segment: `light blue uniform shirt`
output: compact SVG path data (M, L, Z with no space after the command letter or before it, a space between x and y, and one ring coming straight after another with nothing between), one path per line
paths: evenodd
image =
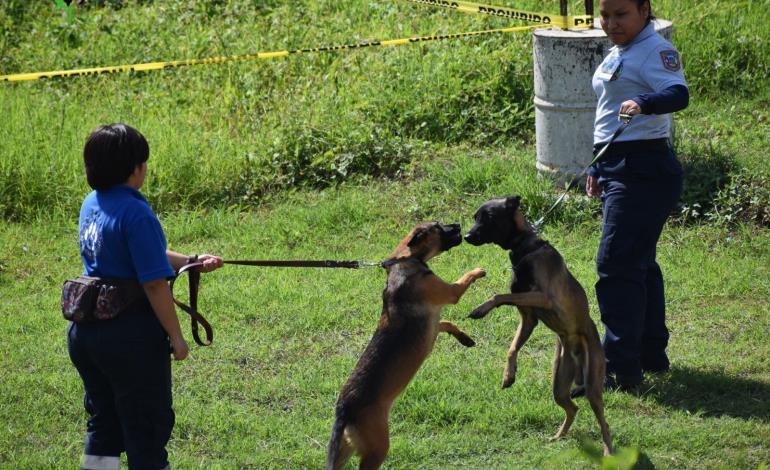
M609 54L595 72L592 81L593 88L598 98L594 129L594 144L607 142L620 124L618 115L621 103L644 93L655 93L675 85L687 85L684 77L680 56L674 46L655 31L654 23L650 22L628 45L611 47ZM616 141L646 140L670 137L671 115L639 115L634 116L632 123Z

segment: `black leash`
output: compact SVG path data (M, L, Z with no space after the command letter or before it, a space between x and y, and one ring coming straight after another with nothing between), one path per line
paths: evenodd
M181 267L177 273L177 276L170 281L170 288L173 301L177 306L190 315L192 332L195 342L201 346L209 346L213 340L213 329L197 308L198 294L201 273L196 268L203 266L202 262L196 260ZM179 301L174 297L173 292L175 282L184 272L188 272L189 284L189 298L190 304L187 305ZM206 334L206 341L201 340L198 331L198 324L201 324Z
M188 272L189 282L190 306L177 300L173 295L173 289L176 278L172 279L170 283L172 298L175 304L190 315L192 331L196 343L202 346L209 346L213 340L213 331L210 325L198 311L197 306L200 273L196 268L202 266L201 262L195 261L185 265L177 273L177 279L182 273ZM276 267L342 268L357 269L368 267L388 267L401 260L390 259L380 262L374 262L347 260L225 260L224 264L251 266ZM632 115L620 114L622 123L616 130L608 142L579 175L572 179L566 190L538 221L533 224L533 228L536 234L540 230L546 218L564 199L568 193L586 172L588 168L601 159L615 139L627 128L632 119ZM206 333L206 341L201 340L198 333L198 324L202 325Z
M581 179L585 174L588 169L602 158L615 139L622 134L629 125L634 115L624 114L620 114L619 116L622 122L620 126L615 131L607 143L597 154L593 159L581 172L581 173L574 177L564 192L546 212L542 217L535 222L532 226L535 232L538 233L543 225L546 218L566 197L569 192Z
M342 261L336 260L225 260L225 264L252 266L279 267L301 267L324 268L342 268L357 269L365 267L377 267L382 266L382 262L353 261L347 260Z
M198 292L200 284L200 272L197 268L204 264L196 259L180 268L175 278L170 281L172 299L177 306L190 315L193 338L199 346L209 346L213 341L213 330L209 323L198 310ZM231 260L223 262L227 264L253 266L280 267L341 268L357 269L365 267L387 267L390 260L379 262L354 261L318 260ZM178 300L174 295L174 283L183 273L187 273L189 281L189 305ZM204 330L206 335L205 341L201 339L198 330L199 323Z

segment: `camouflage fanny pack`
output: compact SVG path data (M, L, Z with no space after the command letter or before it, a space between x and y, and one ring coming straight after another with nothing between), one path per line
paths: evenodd
M110 279L86 276L82 276L75 279L65 281L62 289L61 304L63 317L67 320L78 323L82 323L112 319L116 317L133 303L145 295L142 287L137 281L121 279Z

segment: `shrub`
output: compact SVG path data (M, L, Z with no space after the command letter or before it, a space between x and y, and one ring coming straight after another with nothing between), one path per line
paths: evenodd
M719 191L714 199L712 208L705 214L708 220L724 225L732 225L742 223L752 223L770 229L770 178L763 174L752 174L743 169L731 176L728 184Z
M271 158L263 164L262 173L270 176L286 187L299 186L322 188L345 181L350 176L355 174L377 177L392 177L397 175L404 164L411 160L412 146L400 139L390 135L381 135L381 131L376 127L368 133L358 133L354 135L341 135L333 130L326 131L312 128L302 128L284 135L275 140L270 151Z
M680 152L678 156L682 164L684 175L683 189L679 217L682 222L694 221L702 218L711 208L716 195L728 181L730 172L734 170L735 164L733 159L715 150L712 146L702 147L693 146Z

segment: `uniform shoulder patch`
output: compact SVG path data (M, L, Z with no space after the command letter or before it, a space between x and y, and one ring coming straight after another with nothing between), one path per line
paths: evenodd
M678 53L676 50L668 49L660 52L660 56L664 67L668 70L673 71L679 71L681 68L681 61Z

